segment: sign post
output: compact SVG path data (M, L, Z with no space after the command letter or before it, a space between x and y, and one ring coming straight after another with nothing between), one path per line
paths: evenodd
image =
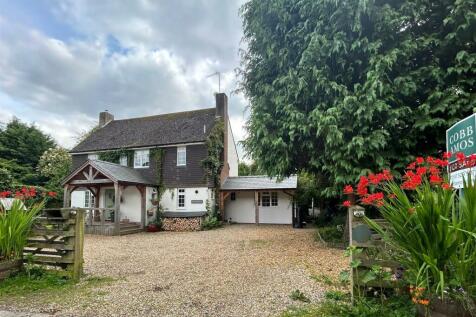
M464 165L457 161L455 153L461 152L468 156L476 153L476 114L474 114L456 123L446 131L446 139L447 151L453 154L449 161L448 171L449 173L450 182L454 188L463 188L463 176L467 177L470 169L464 166ZM472 171L473 177L476 177L476 171Z

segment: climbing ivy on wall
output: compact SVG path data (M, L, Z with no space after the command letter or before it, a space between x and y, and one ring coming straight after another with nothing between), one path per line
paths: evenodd
M224 136L224 123L220 118L216 123L212 129L206 141L207 149L207 157L201 161L202 166L206 173L207 180L211 180L214 186L215 190L215 198L219 197L220 180L220 176L223 165ZM215 206L214 210L217 211L218 209L215 202Z
M111 151L104 152L100 152L98 156L99 160L105 161L113 163L119 164L120 159L123 155L127 156L127 164L129 167L133 166L133 162L134 152L133 150L123 149L120 149Z
M151 162L155 162L156 174L157 192L157 198L160 202L160 200L165 190L165 187L163 183L162 171L163 165L163 161L165 152L163 149L159 148L154 148L150 150L150 152Z

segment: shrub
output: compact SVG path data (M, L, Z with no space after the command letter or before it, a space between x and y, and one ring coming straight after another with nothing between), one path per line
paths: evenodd
M316 242L320 240L319 235L326 242L342 242L343 240L343 227L339 226L332 226L328 227L321 227L316 229L317 231L315 235Z
M37 216L44 206L44 201L29 208L26 208L22 201L15 199L12 204L11 209L7 211L0 212L0 259L10 260L17 259L21 257L33 224Z
M202 224L202 229L205 230L209 230L221 227L222 226L222 222L219 220L217 216L213 215L207 215L203 221Z
M426 305L435 298L444 299L449 295L451 299L472 306L476 297L476 185L469 173L464 182L463 195L457 196L446 178L444 170L452 153L445 153L443 159L433 158L418 158L407 167L401 184L397 183L387 169L380 173L361 177L357 190L361 203L377 207L381 215L389 224L385 229L372 220L366 219L370 226L381 234L385 241L396 251L393 256L406 269L404 277L408 283L414 286L411 290L414 302ZM471 168L476 165L476 156L465 157L463 153L457 153L458 164ZM353 193L353 187L346 186L346 193Z

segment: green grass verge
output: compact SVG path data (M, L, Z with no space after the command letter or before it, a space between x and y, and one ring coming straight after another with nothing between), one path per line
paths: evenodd
M71 301L78 298L86 299L91 296L97 297L108 294L100 288L106 285L113 283L115 279L108 277L87 277L82 279L80 283L75 283L63 275L56 272L38 269L29 275L25 272L20 273L1 282L0 283L0 304L23 307L24 306L30 306L35 303L56 303L62 305L66 305Z
M326 294L325 298L321 303L302 306L294 306L289 308L281 314L281 317L414 317L416 313L414 305L406 298L399 298L395 297L385 301L383 305L376 299L362 299L356 300L355 305L351 305L347 296L335 296L338 294Z

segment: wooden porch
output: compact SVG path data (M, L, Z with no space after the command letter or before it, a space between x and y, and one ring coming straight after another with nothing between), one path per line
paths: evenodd
M147 184L134 174L136 171L130 168L111 163L99 161L88 161L75 171L63 182L64 190L64 208L71 207L71 195L73 191L81 188L89 190L94 198L94 206L85 208L85 232L90 234L109 235L120 235L136 233L144 230L146 219L146 190ZM135 187L140 195L140 206L136 206L140 213L140 222L131 222L121 218L121 203L124 191L127 187ZM114 191L113 200L110 206L105 207L105 193L101 199L101 189L110 189ZM102 207L99 205L102 201Z

